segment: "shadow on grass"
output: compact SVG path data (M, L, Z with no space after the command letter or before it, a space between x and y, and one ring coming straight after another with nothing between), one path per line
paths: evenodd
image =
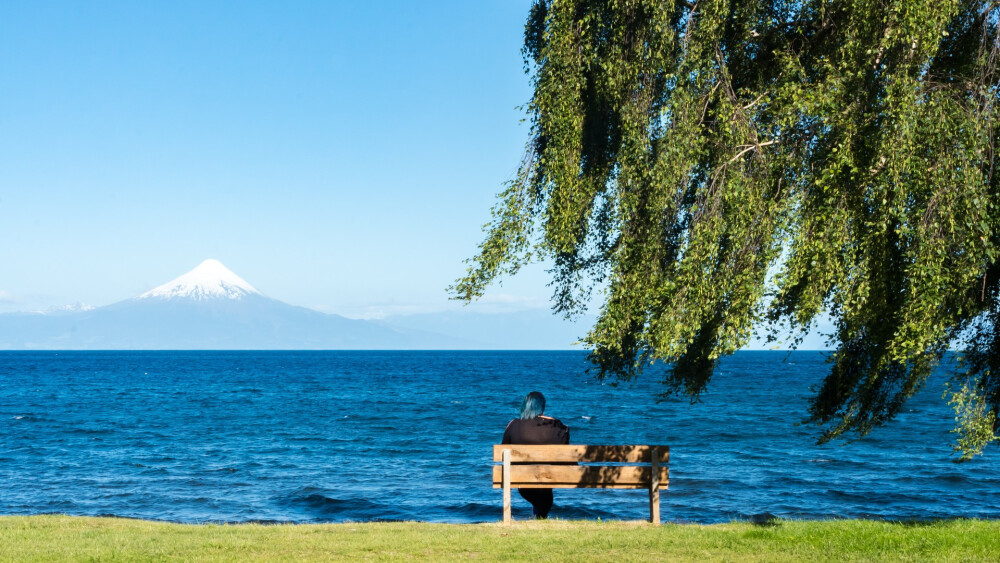
M779 527L782 523L782 519L769 513L750 515L745 521L757 527L770 528Z
M894 525L907 528L917 528L930 527L951 522L970 520L966 518L952 518L937 518L917 519L890 521L885 519L883 522Z
M853 521L866 520L870 522L890 525L905 528L923 528L932 527L953 522L971 520L967 518L931 518L899 520L893 520L876 518L868 519L830 519L829 521L834 522L842 520L845 521ZM770 513L763 513L748 516L739 520L757 527L768 528L780 527L785 520Z

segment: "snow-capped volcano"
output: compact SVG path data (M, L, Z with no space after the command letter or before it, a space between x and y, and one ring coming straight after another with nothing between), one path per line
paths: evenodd
M166 299L181 298L198 300L215 299L231 299L238 300L249 295L263 295L259 291L215 259L209 259L204 261L192 270L177 278L140 295L137 299L148 299L153 298Z
M0 314L0 349L178 350L365 349L438 349L469 348L468 343L450 336L391 326L383 323L346 318L292 305L267 297L216 260L206 260L190 272L138 296L100 307L58 314Z

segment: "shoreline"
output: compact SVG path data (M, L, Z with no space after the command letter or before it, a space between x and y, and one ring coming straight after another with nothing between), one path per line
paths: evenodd
M515 521L511 526L496 522L476 524L443 524L416 522L360 522L328 524L182 524L123 518L42 515L38 516L0 516L0 559L21 561L97 559L158 560L169 558L200 561L287 560L352 560L361 558L416 560L439 560L443 559L593 561L616 559L635 560L948 560L983 561L1000 559L1000 520L950 519L931 522L896 522L861 520L734 522L722 524L664 524L656 527L642 520L603 521L575 520Z
M362 520L322 521L271 520L265 519L184 521L111 514L88 515L59 512L25 514L0 514L0 520L22 518L56 518L130 521L185 526L333 526L366 524L415 524L433 526L484 526L503 523L500 515L494 520L460 522L451 522L381 518ZM775 523L820 523L843 522L866 522L913 526L924 526L953 521L996 522L1000 525L1000 518L979 517L971 516L913 518L845 517L788 518L765 514L748 518L736 517L728 521L706 522L662 519L661 525L707 527L742 524L758 526L770 526ZM522 524L532 522L543 524L547 522L644 525L650 525L649 519L599 518L587 518L583 519L563 518L556 515L541 522L530 518L514 518L514 522Z

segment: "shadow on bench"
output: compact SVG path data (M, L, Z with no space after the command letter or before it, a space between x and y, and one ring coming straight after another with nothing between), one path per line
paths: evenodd
M669 447L665 446L637 445L522 445L505 444L493 446L493 461L502 463L493 467L493 488L503 488L503 523L511 523L511 488L603 488L648 489L650 502L650 522L660 524L659 490L668 486Z

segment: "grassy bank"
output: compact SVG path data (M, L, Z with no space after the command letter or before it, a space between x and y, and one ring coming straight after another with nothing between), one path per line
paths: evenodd
M444 559L585 561L614 560L730 560L755 561L806 560L932 560L939 561L1000 560L1000 521L961 520L908 524L865 521L783 521L764 525L737 523L706 526L669 524L658 527L636 522L549 521L516 523L508 528L498 524L460 525L413 523L368 523L321 525L185 525L123 519L52 516L0 517L0 560L154 560L217 561L366 559L440 560Z

